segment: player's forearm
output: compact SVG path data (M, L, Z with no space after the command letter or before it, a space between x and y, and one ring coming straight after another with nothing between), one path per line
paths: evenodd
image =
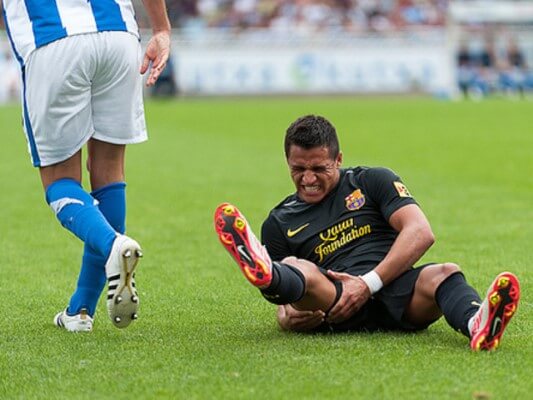
M167 14L166 5L164 0L143 0L144 6L150 21L153 32L170 31L171 27Z
M427 226L416 226L407 227L400 232L389 252L385 258L378 265L375 269L382 281L384 285L388 284L410 268L421 258L434 242L434 237L431 229Z

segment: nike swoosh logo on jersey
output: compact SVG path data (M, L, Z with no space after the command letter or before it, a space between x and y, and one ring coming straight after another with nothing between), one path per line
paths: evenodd
M287 231L287 236L290 238L294 236L303 230L307 227L308 227L310 223L307 223L299 227L294 230L291 230L290 227Z

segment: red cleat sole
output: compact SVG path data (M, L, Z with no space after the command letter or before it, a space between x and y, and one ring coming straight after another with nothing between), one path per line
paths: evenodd
M270 283L272 278L271 269L271 262L267 255L261 254L262 248L260 243L251 231L245 218L236 207L228 203L223 203L217 207L214 217L214 222L215 230L221 243L235 260L239 266L244 275L251 284L259 288L267 287Z
M519 282L516 276L509 272L503 272L497 276L491 285L487 295L489 311L488 312L488 317L483 326L479 327L478 331L472 336L470 344L471 349L475 351L486 350L494 350L499 346L504 330L516 311L520 297L520 287Z

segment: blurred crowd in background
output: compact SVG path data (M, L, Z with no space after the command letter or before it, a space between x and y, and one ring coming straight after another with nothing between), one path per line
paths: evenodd
M480 45L474 46L464 39L461 43L457 52L457 73L458 85L463 96L477 99L496 93L505 95L520 96L533 92L533 71L527 64L525 55L518 43L516 38L512 36L505 38L499 46L491 34L487 34Z
M446 29L449 0L166 0L172 26L180 32L179 37L199 37L209 32L228 33L239 36L251 32L258 32L286 37L294 34L307 35L347 35L354 38L359 35L394 36L401 32L428 32ZM526 53L523 47L524 41L512 34L507 35L504 40L494 41L494 35L502 33L489 30L483 31L484 27L472 26L473 37L467 36L460 41L456 59L458 87L465 96L480 97L493 93L516 94L533 93L533 71L530 61L533 57L530 47ZM133 0L140 29L149 29L149 23L140 0ZM0 90L0 98L10 96L17 85L13 84ZM10 58L8 46L0 49L0 64ZM3 28L4 19L0 19L0 28ZM13 74L4 68L4 74Z
M205 30L214 29L236 33L259 29L280 33L342 33L387 35L408 30L412 31L445 28L449 0L167 0L169 14L173 26L191 34L201 35ZM482 40L482 44L475 40L470 43L463 41L457 54L458 76L458 86L464 95L478 98L492 93L523 94L533 90L533 74L526 62L526 56L515 38L509 38L505 44L497 46L491 36L494 32L489 32ZM141 8L137 6L140 27L148 27L148 21ZM135 0L134 4L138 5L141 0Z
M244 30L252 28L265 28L284 31L290 30L318 32L331 29L352 32L387 32L415 26L444 26L448 0L167 0L169 16L174 27L189 30L200 30L206 28L214 28L234 30ZM139 21L142 27L149 25L144 15ZM141 0L135 0L136 4Z

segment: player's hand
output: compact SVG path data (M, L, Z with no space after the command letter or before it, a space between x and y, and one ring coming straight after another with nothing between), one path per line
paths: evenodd
M148 69L151 63L151 67L149 75L146 81L146 86L152 86L157 80L159 76L165 67L169 57L170 51L170 31L159 31L153 34L153 35L148 43L140 70L140 74L144 74Z
M360 277L351 275L346 273L341 273L330 271L328 271L328 276L335 280L341 281L343 288L342 294L340 298L333 308L328 312L327 321L333 323L339 323L346 320L356 313L367 301L371 296L369 288L366 284Z
M301 311L297 310L290 305L282 305L278 306L277 315L277 320L279 325L282 329L287 331L304 332L309 331L317 327L324 322L325 314L322 310L312 311Z

